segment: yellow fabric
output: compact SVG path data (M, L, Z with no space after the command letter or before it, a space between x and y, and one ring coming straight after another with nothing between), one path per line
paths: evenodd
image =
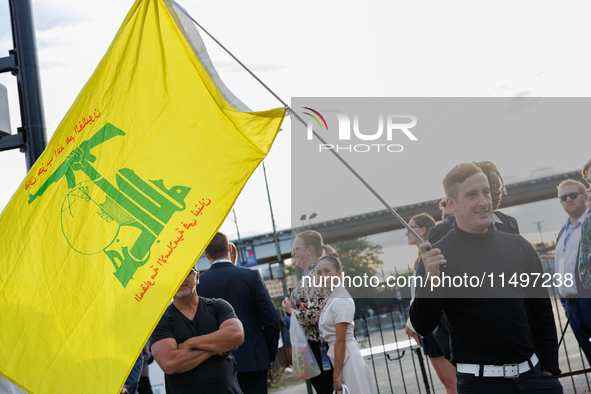
M30 393L118 393L147 339L187 273L222 223L250 175L269 151L286 112L282 109L251 113L239 112L226 103L196 57L161 0L138 0L129 12L109 50L58 127L53 138L0 217L0 373Z

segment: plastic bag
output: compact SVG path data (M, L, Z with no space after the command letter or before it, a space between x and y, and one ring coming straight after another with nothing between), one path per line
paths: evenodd
M348 388L344 383L342 386L342 391L337 392L336 390L333 390L333 394L337 394L339 393L346 394L350 394L350 390Z
M319 366L307 341L305 333L296 316L292 313L291 317L290 336L292 347L292 359L293 373L297 378L307 380L319 375L321 372Z

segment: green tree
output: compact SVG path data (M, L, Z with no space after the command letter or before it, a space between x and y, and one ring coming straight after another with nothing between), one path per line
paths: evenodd
M335 248L339 255L339 258L343 266L343 270L348 277L360 276L363 277L364 273L370 276L377 274L377 270L383 263L378 256L383 253L381 245L371 243L367 241L365 237L335 243L331 245Z

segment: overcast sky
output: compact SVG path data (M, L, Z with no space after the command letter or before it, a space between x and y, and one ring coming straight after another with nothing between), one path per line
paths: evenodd
M591 95L590 60L585 50L591 27L588 22L589 4L583 1L564 3L529 1L499 1L487 4L468 1L433 2L371 1L274 2L261 0L220 2L184 0L181 5L288 103L292 97L583 97ZM56 127L99 62L132 4L130 0L35 0L33 4L48 138ZM291 126L287 120L266 161L275 217L279 229L290 228L292 218L308 211L290 213ZM547 167L568 171L579 169L589 157L555 148L552 138L560 138L559 134L534 136L546 142L546 149L515 165L515 158L499 153L493 157L473 158L494 160L505 178L527 176L537 169ZM216 67L229 88L250 107L257 111L281 105L206 38L206 44ZM262 172L259 168L248 183L236 205L236 212L242 235L272 231ZM25 162L23 153L11 151L0 153L1 181L0 208L4 207L25 176ZM0 3L0 56L6 56L12 47L7 0ZM0 80L9 90L13 133L20 124L15 77L1 73ZM406 187L392 204L422 201L441 196L441 191L427 192ZM589 142L589 129L569 134L575 148ZM235 233L234 223L227 221L222 229L232 237ZM319 211L317 221L329 220L329 214ZM479 135L474 142L487 144L487 136ZM294 152L294 163L306 159Z

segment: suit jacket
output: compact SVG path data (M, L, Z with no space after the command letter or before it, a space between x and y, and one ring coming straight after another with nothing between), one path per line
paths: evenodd
M219 262L212 265L210 269L200 275L199 284L197 288L197 294L204 297L224 299L231 304L244 329L244 342L233 354L237 364L237 372L249 372L269 369L276 356L280 329L278 321L279 317L258 271L235 266L230 262Z

